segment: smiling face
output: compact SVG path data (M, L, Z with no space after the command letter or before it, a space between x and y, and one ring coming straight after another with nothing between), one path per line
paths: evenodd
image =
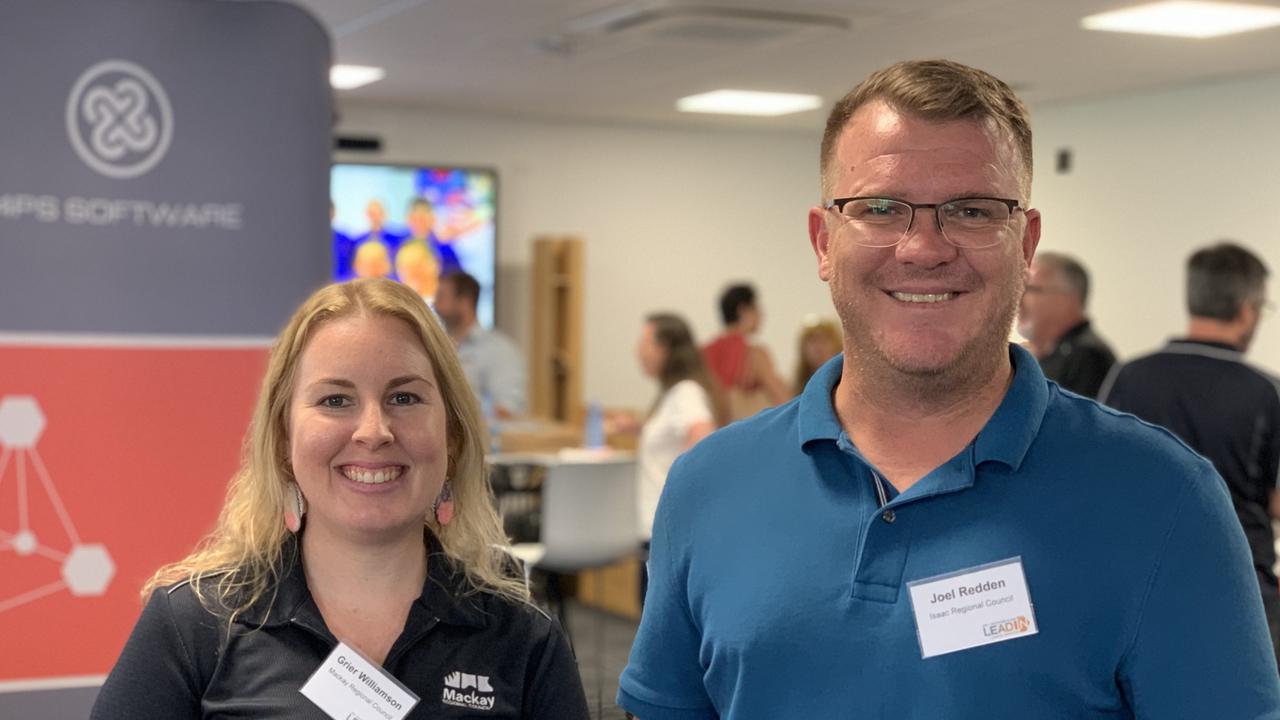
M981 249L959 249L942 237L931 210L920 210L908 234L893 248L873 248L857 245L854 227L834 212L814 207L810 212L810 235L819 263L819 276L828 283L846 334L846 346L858 361L909 376L962 378L978 373L1003 358L1026 272L1039 237L1038 211L1016 212L997 245ZM853 114L834 148L832 197L883 196L915 203L936 203L963 197L995 197L1021 200L1018 154L1012 141L993 142L994 132L978 121L929 122L897 111L882 101L872 101Z
M289 455L295 478L308 502L307 531L351 539L389 539L409 534L421 535L425 517L443 486L448 466L447 416L432 363L408 324L391 316L359 314L329 321L316 330L299 357L289 412Z

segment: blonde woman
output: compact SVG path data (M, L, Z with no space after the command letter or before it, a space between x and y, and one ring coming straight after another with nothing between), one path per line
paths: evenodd
M91 718L323 718L332 715L299 691L317 671L359 659L373 666L365 693L387 706L378 690L398 685L420 698L404 718L442 717L471 712L490 718L587 718L585 698L572 653L559 627L529 603L526 589L497 546L505 543L491 500L483 457L485 443L478 409L447 337L414 291L386 279L367 279L323 288L302 304L275 343L251 424L242 467L232 482L216 529L188 558L160 569L144 588L147 606L95 704Z
M796 368L794 374L793 389L796 394L801 394L814 373L831 358L842 352L843 338L840 328L835 321L814 318L806 321L798 340Z

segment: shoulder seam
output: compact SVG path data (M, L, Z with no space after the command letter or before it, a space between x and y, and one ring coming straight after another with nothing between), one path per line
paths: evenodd
M177 622L170 598L173 590L190 581L186 580L166 592L164 596L167 618L172 630L182 652L188 674L193 680L202 681L193 655L184 638L180 627ZM201 686L196 688L200 697L203 697L206 688Z
M1191 482L1183 483L1174 507L1173 517L1161 542L1160 549L1151 572L1147 579L1131 637L1120 657L1120 665L1124 664L1136 646L1154 586L1166 559L1170 543L1183 511L1184 500L1189 492Z

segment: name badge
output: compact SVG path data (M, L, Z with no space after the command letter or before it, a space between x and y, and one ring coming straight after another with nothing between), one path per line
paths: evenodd
M345 644L340 642L299 691L334 720L402 720L419 701L418 697L376 665Z
M915 617L918 637L923 659L1037 634L1038 628L1020 556L1009 559L907 583Z

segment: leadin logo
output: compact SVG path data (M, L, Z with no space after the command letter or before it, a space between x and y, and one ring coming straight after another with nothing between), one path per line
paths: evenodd
M1030 628L1030 623L1025 616L1019 616L1015 618L1011 618L987 624L983 626L983 634L988 637L998 637L1006 635L1015 635L1027 632Z
M173 118L170 103L164 89L151 73L137 64L123 60L108 60L93 65L80 76L72 88L66 107L66 123L71 143L77 154L89 167L106 176L120 179L137 177L151 170L167 152L173 133Z
M444 678L444 686L442 700L444 704L457 707L480 710L493 710L495 703L494 691L487 676L459 672L455 671Z

